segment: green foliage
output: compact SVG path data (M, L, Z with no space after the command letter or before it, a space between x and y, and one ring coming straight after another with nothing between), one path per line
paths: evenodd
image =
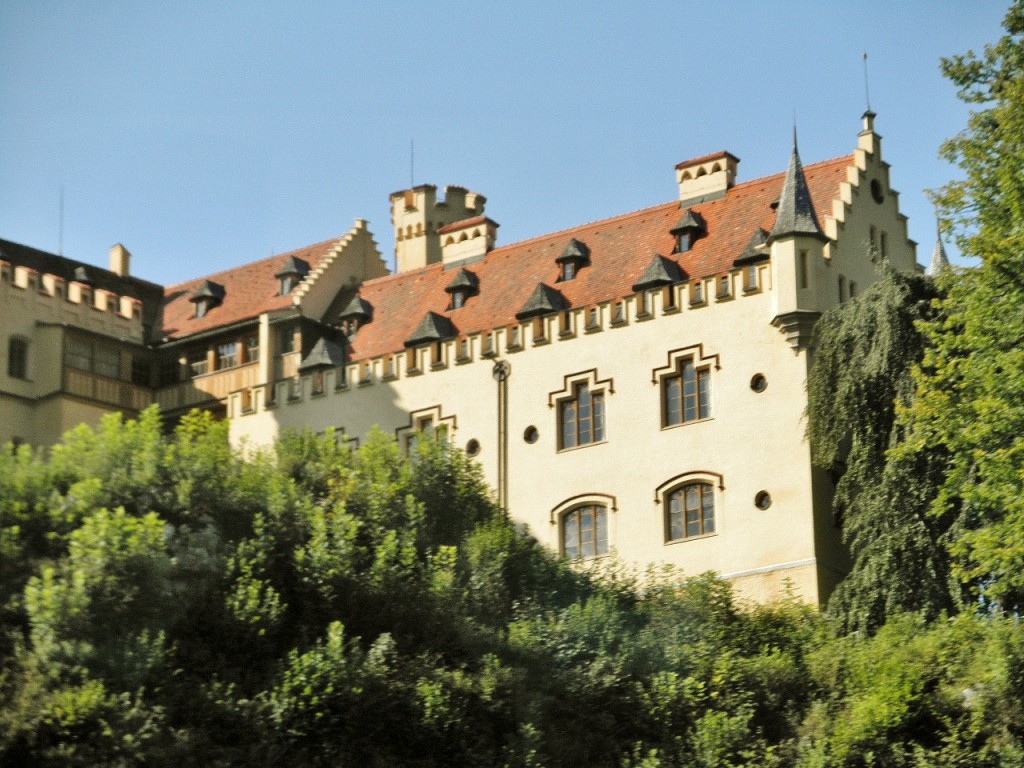
M900 611L920 611L932 617L959 604L960 596L951 577L945 522L928 514L948 459L944 450L921 445L906 450L908 422L899 416L914 400L913 370L925 353L926 340L919 325L935 317L936 288L929 278L897 273L883 264L881 280L856 299L834 308L821 318L816 328L817 350L808 383L808 434L814 462L838 477L832 508L853 558L853 568L830 600L829 611L847 629L873 629Z
M970 53L943 61L944 72L957 86L961 97L975 108L966 130L944 144L943 155L959 165L965 176L941 189L936 198L945 219L956 229L962 253L979 259L979 266L949 276L939 318L924 326L930 347L917 378L918 393L908 419L911 429L908 451L923 446L944 452L950 459L931 508L932 516L950 528L954 571L993 610L1020 611L1024 606L1024 498L1020 491L1024 473L1024 236L1024 2L1015 1L1005 16L1005 36L978 55Z
M872 640L855 636L834 640L815 610L789 600L766 606L739 605L728 584L709 574L687 580L669 570L637 574L612 561L579 571L546 551L504 517L470 461L444 442L421 439L409 461L385 435L373 435L358 452L339 447L332 436L289 434L274 449L241 458L230 449L223 426L202 415L191 415L169 436L147 415L142 424L111 419L93 434L77 429L50 459L23 451L0 460L0 487L12 490L2 501L13 558L3 630L8 650L0 662L0 765L210 765L621 766L701 767L865 764L876 754L956 766L977 752L989 765L1018 759L1024 727L1017 704L1024 691L1024 638L1012 622L983 618L942 634L917 621L894 625ZM154 459L125 460L135 447Z

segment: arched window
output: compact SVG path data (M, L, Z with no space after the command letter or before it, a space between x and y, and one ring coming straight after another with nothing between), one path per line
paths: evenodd
M715 532L715 501L713 484L706 482L691 482L678 487L666 493L664 498L665 516L665 529L666 541L675 541L707 535Z
M586 504L569 509L560 517L560 534L562 554L569 560L580 560L608 554L608 529L607 508L600 504Z

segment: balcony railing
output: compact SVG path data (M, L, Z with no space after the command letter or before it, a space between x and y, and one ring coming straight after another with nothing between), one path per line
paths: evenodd
M212 401L224 400L229 393L257 385L259 376L259 363L255 362L197 376L187 381L163 387L156 391L156 401L162 410L170 411L197 406Z
M153 402L152 393L148 388L89 372L65 367L63 387L65 392L72 395L83 397L128 410L140 411Z

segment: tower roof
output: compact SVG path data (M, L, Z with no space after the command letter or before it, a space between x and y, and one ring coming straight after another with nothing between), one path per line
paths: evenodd
M931 259L927 272L929 276L935 277L950 268L950 263L948 259L937 223L936 240Z
M820 228L811 198L798 150L796 130L794 126L792 154L779 200L775 223L770 234L770 240L792 235L809 235L826 241L826 236Z
M324 338L320 338L302 361L299 367L300 373L316 370L321 370L341 366L345 361L345 352L341 346Z

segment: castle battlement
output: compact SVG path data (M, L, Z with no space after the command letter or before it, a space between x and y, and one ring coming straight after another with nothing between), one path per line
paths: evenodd
M42 273L29 267L14 265L6 261L0 261L0 289L4 294L5 300L18 298L44 304L50 304L51 310L58 310L63 315L80 315L82 320L94 320L98 313L109 316L116 325L121 326L126 321L141 332L142 302L133 297L118 295L110 291L77 281L68 281L57 275Z

